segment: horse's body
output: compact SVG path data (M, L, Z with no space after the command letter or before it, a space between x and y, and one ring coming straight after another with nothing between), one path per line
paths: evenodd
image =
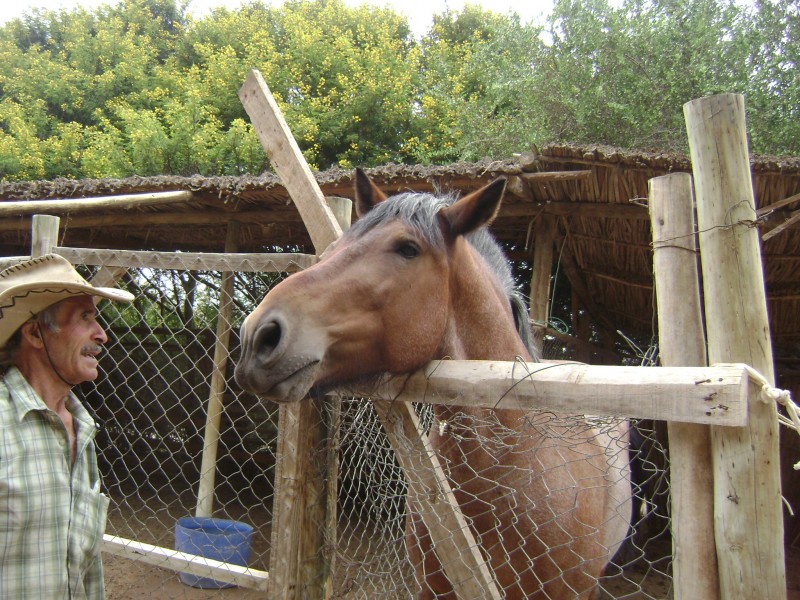
M454 203L425 194L405 194L388 199L358 170L355 203L360 220L322 256L320 263L285 280L273 289L242 326L242 357L236 368L236 379L244 388L279 401L298 401L313 388L327 389L375 375L413 372L435 358L532 361L525 308L514 292L509 266L485 227L497 212L505 183L500 179ZM582 420L554 420L520 411L436 407L430 442L439 455L457 499L506 598L589 598L609 560L627 531L630 492L623 432L614 447L613 432L600 432ZM438 561L427 532L410 497L407 547L422 587L420 598L451 597L452 588Z

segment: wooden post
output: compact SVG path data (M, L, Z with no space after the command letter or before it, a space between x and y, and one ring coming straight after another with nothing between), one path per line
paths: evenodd
M231 318L233 310L234 273L226 270L222 275L219 299L219 308L214 355L206 422L204 433L204 444L201 464L196 517L210 517L213 513L217 457L220 435L220 427L223 408L223 398L226 385L226 371L229 355L229 346L231 330ZM239 225L236 221L228 221L224 253L234 253L238 247Z
M421 428L411 402L379 400L373 400L373 404L407 478L409 487L409 497L413 497L420 511L420 515L434 543L433 547L455 592L457 599L473 599L500 600L503 596L494 581L489 567L484 560L479 547L450 487L435 452Z
M547 213L542 213L535 225L534 241L533 265L530 289L530 319L533 325L534 343L539 357L543 357L543 345L545 333L549 319L550 280L552 275L554 234L556 224L554 216Z
M661 365L673 367L706 365L706 349L701 310L691 175L684 173L675 173L649 180L649 205L653 234L654 261ZM710 433L709 426L669 421L667 425L669 438L671 527L673 540L673 582L676 600L689 600L696 598L715 600L719 598L719 585L714 538L713 486Z
M32 219L32 228L31 257L34 258L50 253L54 247L58 245L59 218L48 215L34 215Z
M330 417L330 421L327 433L327 455L326 459L327 475L327 510L324 537L324 544L329 553L327 557L328 569L328 575L325 582L324 594L326 598L331 598L334 592L332 574L336 572L336 550L338 542L338 472L339 468L338 453L341 438L340 433L342 406L342 399L337 395L328 398ZM341 197L327 197L326 200L343 232L347 231L351 225L352 215L352 200Z
M746 134L744 98L736 94L724 94L695 100L684 105L695 184L708 342L709 364L735 361L747 363L774 384L773 360L758 234L754 224L756 214ZM715 532L722 599L758 598L762 600L786 599L777 412L774 402L751 401L749 407L749 425L740 429L712 428L712 452L714 464Z

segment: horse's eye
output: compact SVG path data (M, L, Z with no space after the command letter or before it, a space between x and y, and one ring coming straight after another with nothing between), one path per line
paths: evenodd
M414 244L408 241L404 241L399 244L396 249L397 253L404 258L408 259L412 259L416 257L420 254L419 248Z

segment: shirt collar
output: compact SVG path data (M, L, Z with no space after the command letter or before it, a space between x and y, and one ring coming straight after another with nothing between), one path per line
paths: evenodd
M11 366L6 372L4 378L7 383L17 415L18 423L22 421L27 414L32 411L45 411L49 409L16 366ZM94 429L94 421L75 395L70 391L66 403L66 408L79 423L86 426L86 432Z

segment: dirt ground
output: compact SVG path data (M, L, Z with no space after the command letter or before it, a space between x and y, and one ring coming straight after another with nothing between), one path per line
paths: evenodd
M182 583L177 573L114 556L105 555L104 560L108 600L141 600L146 598L172 600L265 600L266 593L242 588L216 589L201 589L193 588ZM627 599L652 598L666 599L671 597L669 582L663 580L659 590L651 589L649 593L627 594L623 585L608 582L607 587L608 591L617 590L613 595L602 593L601 598L623 597ZM787 557L787 563L792 566L787 569L787 578L788 600L800 600L800 574L797 567L800 567L800 551L791 551Z
M364 532L363 526L340 525L340 543L348 539L348 546L337 550L338 566L335 587L339 592L335 597L345 600L379 597L404 600L410 595L407 583L412 576L409 571L396 565L402 562L397 553L402 551L402 536L390 544L381 540L381 534ZM191 587L181 582L177 572L105 553L104 562L107 600L141 600L148 599L181 600L265 600L266 593L239 587L224 589L203 589ZM109 515L108 533L168 548L174 548L174 527L176 516L186 516L183 502L169 501L154 511L152 498L137 504L127 497L124 510L117 510ZM600 599L624 598L628 600L668 600L673 597L667 557L648 566L645 561L636 562L621 575L603 580ZM222 517L249 522L257 526L250 567L268 571L269 557L269 512L263 507L251 507L244 512L230 505ZM800 600L800 550L787 549L787 587L789 600ZM669 540L655 542L659 545L650 555L669 556Z
M264 600L266 595L262 592L237 587L225 589L201 589L188 586L180 581L178 573L115 556L104 555L104 564L107 600L132 600L153 599L186 600Z

